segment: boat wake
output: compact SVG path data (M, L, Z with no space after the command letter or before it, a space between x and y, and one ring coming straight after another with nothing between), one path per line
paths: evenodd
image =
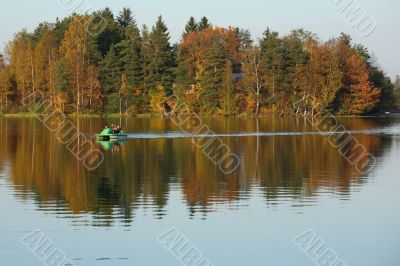
M199 138L229 137L258 137L281 136L308 136L306 135L324 136L339 135L344 133L344 131L328 131L324 132L316 131L312 131L308 132L251 132L229 133L223 133L197 134L193 134L185 132L177 132L155 133L148 133L128 134L128 139L158 139ZM380 129L357 130L351 130L345 132L356 135L400 135L400 128L378 128Z

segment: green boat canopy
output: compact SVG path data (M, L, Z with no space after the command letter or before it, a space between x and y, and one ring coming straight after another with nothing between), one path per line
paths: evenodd
M110 128L105 128L101 133L100 135L112 135L113 134L113 130Z

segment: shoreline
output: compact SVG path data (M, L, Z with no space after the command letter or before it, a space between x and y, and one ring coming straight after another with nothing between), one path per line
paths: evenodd
M168 117L163 117L159 115L155 115L150 113L146 113L144 114L130 115L110 114L106 114L102 115L98 114L82 114L78 115L74 114L66 114L66 117L71 118L170 118ZM223 117L228 118L306 118L303 116L299 116L285 115L281 116L277 115L245 115L223 115L203 116L199 115L199 117L206 118L219 118ZM385 114L365 115L334 115L334 117L343 118L365 118L372 117L370 118L377 117L400 117L400 113L393 113L389 114ZM37 115L34 113L15 113L11 114L0 114L0 118L33 118ZM324 117L322 116L314 116L317 117ZM184 117L189 117L188 115ZM313 117L307 116L309 118Z

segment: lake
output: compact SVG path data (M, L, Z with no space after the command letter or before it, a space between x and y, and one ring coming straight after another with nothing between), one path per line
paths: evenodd
M59 138L37 118L0 118L0 249L1 265L51 265L50 250L60 251L69 264L78 265L262 265L335 265L323 263L329 253L337 265L388 266L400 265L399 245L400 241L400 117L342 118L327 123L340 125L352 139L345 147L360 147L375 159L362 171L338 149L340 132L333 132L329 126L317 126L308 118L225 118L201 118L201 122L208 130L208 134L188 131L173 119L146 118L112 119L71 119L72 123L105 158L96 169L88 170L79 158L73 154ZM119 123L130 136L127 140L119 142L96 142L94 136L105 124ZM218 152L217 146L222 144L241 163L225 172L216 161L224 157L224 151ZM219 139L218 143L204 144L211 139ZM79 147L82 140L74 140Z

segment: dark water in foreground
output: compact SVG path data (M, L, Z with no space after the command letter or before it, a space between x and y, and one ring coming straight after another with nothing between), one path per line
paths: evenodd
M400 265L400 118L341 118L340 123L350 130L353 139L349 146L359 144L376 158L376 164L368 174L362 174L338 152L331 141L335 133L320 132L302 119L262 119L214 118L204 119L205 124L240 158L240 167L232 173L224 174L204 153L202 148L193 144L190 132L184 132L170 120L154 119L132 119L120 121L130 136L128 140L120 143L95 143L93 135L107 123L119 123L119 120L85 119L72 122L104 153L105 159L100 168L89 172L55 136L36 119L0 118L0 265L44 265L19 239L38 229L76 265L182 265L179 260L185 248L196 247L212 265L324 265L302 250L291 240L307 230L312 230L324 243L323 249L332 248L345 264L351 266ZM160 243L156 237L174 227L186 237L188 245L174 254ZM194 137L202 139L206 136L200 134Z

